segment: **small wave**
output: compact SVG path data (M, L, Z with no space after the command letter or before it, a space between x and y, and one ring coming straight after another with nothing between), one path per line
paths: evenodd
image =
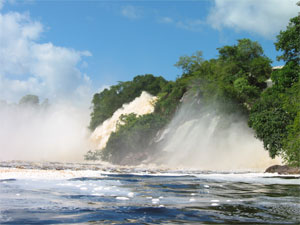
M4 183L9 182L16 181L16 179L0 179L0 182Z

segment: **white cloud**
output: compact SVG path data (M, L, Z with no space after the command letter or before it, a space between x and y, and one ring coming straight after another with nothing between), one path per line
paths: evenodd
M170 24L168 23L173 23L174 21L172 18L168 17L163 17L159 19L159 22L161 23Z
M207 19L209 24L213 27L217 29L222 29L223 27L227 27L232 28L238 30L242 30L258 34L263 36L267 38L273 38L280 30L285 28L290 18L296 16L299 10L296 4L298 0L227 0L215 0L215 4L210 13Z
M141 17L141 11L135 7L131 5L127 5L129 6L124 6L121 11L121 14L125 17L129 18L130 19L137 19Z
M87 75L83 75L79 68L83 57L91 56L91 53L87 51L78 51L68 48L56 46L51 43L39 43L38 41L44 29L40 22L34 21L30 18L29 14L23 14L12 12L4 14L0 14L0 98L10 101L16 101L25 94L35 94L43 98L58 99L65 98L67 99L83 97L84 93L90 95L89 91L91 83Z

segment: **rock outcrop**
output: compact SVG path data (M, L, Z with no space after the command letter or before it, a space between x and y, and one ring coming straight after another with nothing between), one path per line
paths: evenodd
M270 173L287 174L300 174L300 168L298 167L292 167L284 165L285 166L278 165L274 165L269 167L268 167L265 172L266 173Z

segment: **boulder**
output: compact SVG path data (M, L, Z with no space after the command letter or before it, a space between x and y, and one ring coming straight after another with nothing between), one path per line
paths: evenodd
M300 174L300 168L298 167L292 167L284 165L283 166L281 165L274 165L269 167L268 167L265 172L266 173L270 173L287 174Z

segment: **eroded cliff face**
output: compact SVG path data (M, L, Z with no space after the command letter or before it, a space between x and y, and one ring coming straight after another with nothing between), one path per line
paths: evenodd
M112 117L106 120L100 125L99 125L91 135L90 140L93 149L101 150L101 149L105 148L107 142L112 132L116 132L117 124L120 123L120 116L123 115L127 115L133 113L139 116L151 113L154 111L155 102L157 101L157 97L153 96L148 93L144 91L143 91L140 96L136 98L131 102L127 104L125 104L120 108L116 111L114 113Z

